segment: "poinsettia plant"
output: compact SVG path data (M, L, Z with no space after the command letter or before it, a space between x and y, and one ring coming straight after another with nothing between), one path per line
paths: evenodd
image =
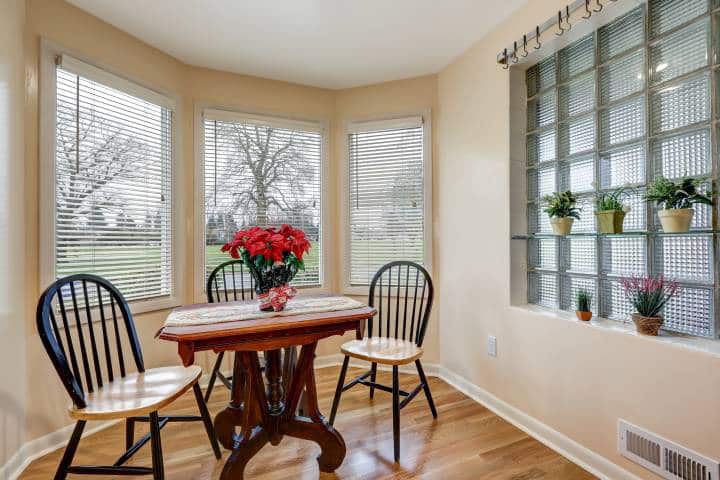
M228 252L234 259L241 259L248 268L254 278L257 292L264 293L273 288L285 285L291 281L300 270L304 270L303 256L308 252L311 246L310 242L303 231L284 224L278 229L274 227L263 228L255 226L236 232L233 239L222 247L222 252Z

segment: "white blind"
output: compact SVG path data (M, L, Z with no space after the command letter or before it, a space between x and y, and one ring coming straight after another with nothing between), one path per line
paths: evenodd
M311 242L311 250L305 257L305 271L298 274L292 283L297 286L316 286L321 284L322 244L321 240L322 170L322 135L320 125L238 115L227 112L206 111L204 123L205 270L206 277L221 262L229 260L229 255L220 252L220 247L233 237L234 231L251 226L278 226L285 223L304 230Z
M423 264L425 229L423 134L422 119L412 118L399 121L350 125L348 138L349 154L349 214L350 224L349 247L350 285L368 285L373 276L382 265L395 260L407 260Z
M73 59L57 66L56 100L55 205L55 272L58 277L76 273L93 273L111 280L129 300L149 299L172 295L171 148L172 110L109 86L127 83L124 78L112 83L112 75L106 73L107 82L85 76L82 68L72 68L83 64Z

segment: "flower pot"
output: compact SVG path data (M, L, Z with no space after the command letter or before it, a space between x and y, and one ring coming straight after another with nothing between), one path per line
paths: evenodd
M549 219L554 233L557 235L566 235L570 234L574 219L575 218L569 217L564 217L560 218L554 217Z
M636 326L637 332L646 335L658 336L658 332L664 321L663 317L659 316L651 317L646 317L641 315L637 313L632 313L632 319Z
M663 209L658 211L658 215L664 232L669 233L676 233L687 232L690 228L694 212L693 208L685 208L683 209Z
M260 310L268 312L271 311L278 312L284 309L289 299L293 298L297 292L295 288L290 286L287 283L279 286L271 288L266 292L259 293L258 296Z
M599 233L611 234L622 233L623 231L623 224L626 213L620 210L606 210L595 212L598 222L598 229Z
M581 311L577 310L576 313L577 318L582 321L589 321L592 317L592 312L590 311Z

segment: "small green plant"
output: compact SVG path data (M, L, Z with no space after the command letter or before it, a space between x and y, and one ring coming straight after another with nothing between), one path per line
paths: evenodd
M580 219L580 209L576 207L576 199L570 190L563 192L554 192L553 194L544 196L542 200L547 205L543 210L551 218L560 218L571 217L576 219Z
M598 211L625 211L625 206L623 203L623 198L631 189L627 187L622 187L610 192L603 193L597 198L596 209Z
M576 303L577 311L586 312L591 311L590 306L592 300L592 296L587 290L583 289L578 289L576 296Z
M680 209L691 208L693 204L703 204L712 205L711 193L699 191L699 187L708 178L700 178L684 177L678 183L660 176L649 186L645 197L647 201L655 202L661 209Z

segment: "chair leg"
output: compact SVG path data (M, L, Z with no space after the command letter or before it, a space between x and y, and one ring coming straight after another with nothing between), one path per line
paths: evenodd
M199 410L208 436L216 458L221 459L221 454L211 418L206 404L203 398L202 392L197 382L195 383L193 389Z
M333 401L329 423L331 425L333 425L335 420L336 415L341 395L343 390L345 378L350 358L347 354L344 359L340 374L338 380L337 386L335 394Z
M399 462L400 456L400 418L399 395L399 370L397 365L394 365L392 373L393 379L392 395L393 421L393 431L394 453L394 458L395 462Z
M373 383L376 381L377 365L377 363L373 362L371 368L371 373L372 371L370 378ZM370 399L373 399L374 395L375 387L371 386L369 395Z
M55 475L54 480L65 480L67 476L67 470L71 465L79 443L83 431L87 421L81 420L76 423L75 428L69 441Z
M437 418L437 413L431 393L430 388L428 383L423 369L420 360L415 361L416 366L420 379L424 386L424 392L431 411L434 418Z
M157 411L149 413L149 419L151 439L152 458L153 480L164 480L164 468L160 432L158 412Z
M125 434L126 450L129 450L133 446L134 442L134 436L135 418L127 418L125 422Z
M224 351L221 351L218 355L209 380L204 399L206 403L209 402L210 396L214 386L219 371L221 367L224 355Z

